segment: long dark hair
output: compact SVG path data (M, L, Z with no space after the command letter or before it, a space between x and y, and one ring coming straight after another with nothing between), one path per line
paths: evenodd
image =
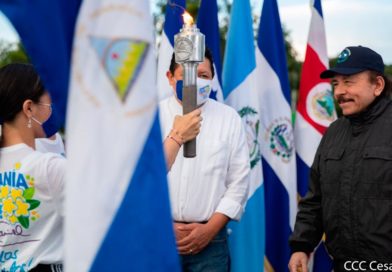
M0 68L0 123L9 121L13 121L16 116L23 108L23 104L25 100L30 99L34 102L38 103L41 96L45 93L45 89L41 81L39 76L31 64L13 63Z

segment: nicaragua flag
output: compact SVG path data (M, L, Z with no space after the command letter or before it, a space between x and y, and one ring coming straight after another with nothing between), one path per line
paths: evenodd
M287 271L290 254L288 243L289 236L293 230L297 208L296 165L290 103L290 91L287 68L285 47L278 9L276 0L264 0L260 21L257 44L256 58L259 99L261 110L261 125L262 137L261 148L265 189L266 231L266 271Z
M311 7L312 15L306 52L305 59L302 70L296 116L295 129L295 140L297 152L297 160L298 192L300 197L304 197L307 191L311 165L314 159L315 154L320 141L329 124L336 119L336 113L332 93L332 89L328 79L320 79L320 73L329 68L326 45L326 39L321 2L321 0L311 0ZM315 253L313 271L332 271L332 264L322 242Z
M56 118L53 130L56 131L64 125L70 68L71 54L75 23L81 0L69 0L65 1L57 0L37 0L33 1L23 0L16 1L0 0L0 9L9 19L21 38L23 44L30 59L43 81L47 90L49 91L54 105L53 110L53 114Z
M197 25L200 30L205 36L206 45L212 52L214 63L214 70L215 74L212 83L212 89L210 97L218 101L223 102L223 96L221 84L222 80L221 76L222 70L221 64L220 45L219 25L218 18L218 9L216 0L201 0L197 21Z
M179 261L176 250L169 205L165 166L157 110L158 103L155 79L155 68L153 29L148 1L138 1L116 0L111 1L85 0L80 11L76 28L72 62L71 85L67 119L67 151L68 161L65 246L66 266L67 271L179 271Z
M170 63L174 49L174 35L178 33L183 26L183 22L182 15L184 12L186 5L186 0L167 0L165 20L161 38L158 59L158 72L157 76L158 82L157 81L158 87L159 100L162 100L172 95L173 95L173 88L169 85L166 73L169 69Z
M234 0L231 13L223 72L223 78L224 94L226 103L236 109L242 118L246 133L247 140L250 152L251 170L251 181L249 191L247 206L240 222L232 222L228 225L231 232L229 238L229 243L231 255L231 266L233 272L247 271L263 271L263 264L265 244L265 228L264 193L261 160L261 152L260 145L263 136L260 121L260 102L258 90L255 88L254 81L257 76L251 10L250 4L249 0Z

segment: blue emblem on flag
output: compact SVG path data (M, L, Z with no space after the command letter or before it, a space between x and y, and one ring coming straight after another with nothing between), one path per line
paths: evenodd
M245 126L248 145L249 147L249 153L250 159L251 169L253 169L261 159L261 155L260 144L258 140L259 135L260 125L259 115L257 111L253 108L248 106L242 108L238 112L239 114L245 121L246 126Z
M100 62L113 85L121 101L124 103L133 85L136 80L141 68L144 64L145 58L149 49L149 43L142 41L131 39L123 39L113 40L105 38L91 37L90 42L98 55Z

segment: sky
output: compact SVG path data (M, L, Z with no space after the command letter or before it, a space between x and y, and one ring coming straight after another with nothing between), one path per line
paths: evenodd
M329 57L335 57L347 46L360 45L369 47L381 54L386 64L392 64L392 0L322 0L323 11L327 38L327 49ZM290 38L293 45L298 54L298 59L303 60L305 52L311 13L309 0L278 0L278 4L282 23L290 33ZM4 39L8 41L17 41L18 37L10 24L0 12L0 39ZM255 14L260 14L263 0L251 0L252 7ZM151 6L155 6L156 0L150 0Z
M386 64L392 64L392 0L325 0L322 1L327 43L327 49L329 57L336 57L344 47L359 45L370 47L382 55ZM309 1L299 0L278 0L282 22L291 32L291 39L295 48L300 55L302 60L305 53L310 17Z

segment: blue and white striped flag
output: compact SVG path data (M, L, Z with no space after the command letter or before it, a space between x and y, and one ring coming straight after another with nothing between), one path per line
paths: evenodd
M324 133L331 122L336 119L336 113L332 93L332 88L328 79L320 79L320 73L329 67L328 62L325 32L321 0L311 0L311 6L312 16L310 25L308 41L305 58L302 70L297 108L295 128L295 138L297 153L298 194L303 198L307 192L310 174L310 168L313 161L318 146ZM326 251L324 243L322 241L315 251L313 262L313 271L327 272L332 270L332 262Z
M297 208L296 168L295 151L291 116L290 95L285 47L278 9L276 0L264 0L260 21L257 44L258 48L256 55L257 77L258 81L257 85L260 95L262 140L261 144L265 190L266 230L266 268L269 272L271 268L275 271L286 271L290 255L288 239L294 225Z
M206 45L212 52L213 57L214 61L214 67L215 75L212 82L212 90L209 97L218 101L223 102L222 84L222 79L221 75L222 71L222 65L220 51L220 39L219 30L218 13L217 0L201 0L197 21L197 25L200 30L205 36Z
M251 10L249 0L234 0L231 13L230 21L223 73L223 80L224 94L226 103L236 109L242 118L246 132L250 152L251 168L251 182L249 190L248 201L243 215L240 222L232 222L228 225L231 231L229 238L229 242L231 254L233 272L248 271L263 271L263 265L265 244L264 193L262 172L260 143L262 140L262 131L260 125L260 114L259 93L254 84L256 75L255 47L253 35Z
M174 94L172 88L169 84L165 73L169 70L170 62L173 53L174 47L174 35L177 34L183 25L183 20L182 15L184 12L186 5L186 0L167 0L165 20L161 38L159 51L158 58L158 69L157 80L158 88L159 100L162 100Z
M70 93L67 118L67 145L68 167L66 198L66 233L65 268L69 271L179 271L179 262L176 250L169 204L165 165L162 147L157 108L158 101L155 80L156 67L155 63L152 19L150 14L148 1L137 1L115 0L110 1L84 0L80 13L76 29L74 42Z
M81 0L69 0L65 1L57 0L14 1L0 0L0 9L8 18L18 33L29 57L43 81L46 88L50 93L54 105L53 109L57 117L53 125L53 132L64 126L66 108L68 93L68 87L72 45L74 34L74 28L80 5Z

